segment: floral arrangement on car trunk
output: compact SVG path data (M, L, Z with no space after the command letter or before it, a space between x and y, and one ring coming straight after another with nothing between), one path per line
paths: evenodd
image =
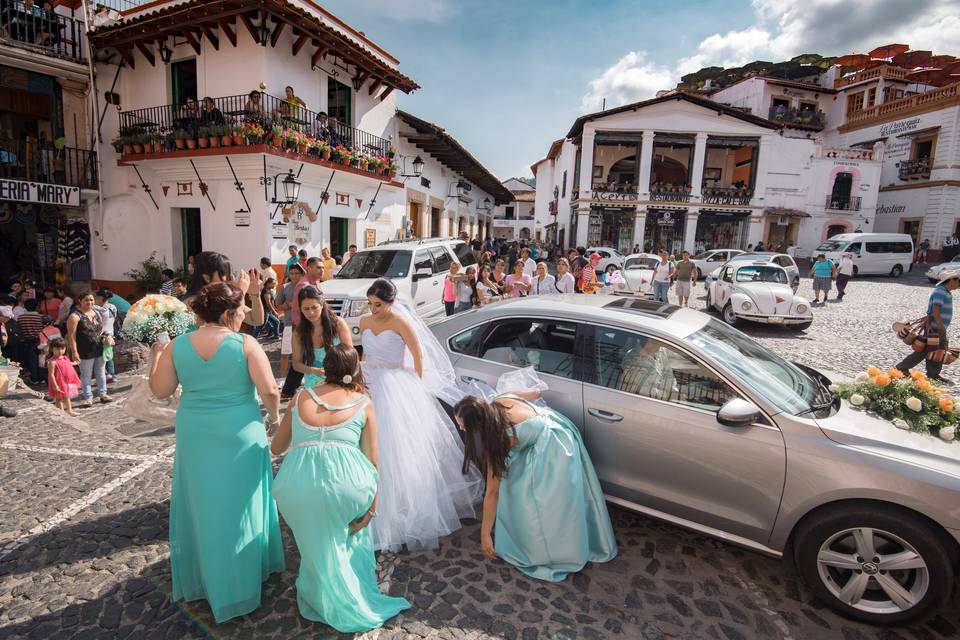
M884 372L874 366L855 377L854 382L831 385L831 390L855 407L874 412L879 416L890 421L898 428L936 436L947 442L955 440L960 415L956 401L946 390L931 383L923 372L913 370L908 377L903 371L892 368Z
M123 337L141 342L150 343L154 342L162 333L166 333L171 338L185 333L196 322L193 314L183 302L172 296L159 294L150 294L133 304L127 313L121 332Z

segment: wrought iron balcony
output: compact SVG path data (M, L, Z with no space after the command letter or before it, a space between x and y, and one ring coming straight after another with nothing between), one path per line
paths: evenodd
M393 160L395 150L389 140L319 115L315 112L267 94L256 92L253 96L241 95L213 98L213 104L205 106L192 100L179 105L172 104L120 112L120 136L113 142L116 150L124 155L137 154L158 154L202 148L239 145L261 145L359 167L363 170L387 175L397 170Z
M0 141L0 177L91 189L97 189L97 172L96 153L90 150L67 147L58 148L32 140Z
M821 111L815 111L807 109L802 109L778 107L771 107L769 111L769 119L792 127L816 130L821 130L825 128L826 124L826 119L825 114Z
M724 187L708 187L704 186L702 189L702 204L709 204L734 205L749 205L753 194L753 190L746 188Z
M916 179L929 178L930 174L930 158L920 158L922 159L901 161L898 166L898 171L899 179L904 180L912 180Z
M859 211L861 208L861 197L836 198L830 195L826 196L825 209L829 210L854 211Z
M659 186L651 186L650 197L650 201L673 202L690 202L691 192L689 186L679 186L675 187Z
M0 42L28 49L37 53L82 63L85 59L85 32L82 21L52 11L44 11L39 2L28 7L20 0L0 0Z

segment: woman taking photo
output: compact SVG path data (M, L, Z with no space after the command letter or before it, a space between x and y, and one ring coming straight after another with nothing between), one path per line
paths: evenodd
M500 289L491 279L492 271L490 266L484 266L481 271L481 276L476 287L477 298L480 305L484 305L494 301L501 300L503 297Z
M247 310L241 290L227 283L219 282L202 287L193 300L193 310L202 324L198 329L153 347L156 353L150 376L150 390L159 399L168 398L181 384L182 394L176 417L176 443L170 511L170 555L174 601L207 599L217 624L255 610L260 604L262 582L272 573L283 571L284 561L277 509L271 493L272 469L266 433L279 425L279 392L266 354L254 338L238 333ZM261 417L258 395L267 412L266 425Z
M316 287L306 286L299 291L297 303L301 313L301 320L294 331L292 362L294 370L303 374L303 386L308 389L324 382L326 376L322 365L328 349L339 344L353 346L350 330L346 322L334 313L329 306L325 304L322 295Z
M67 340L71 362L79 365L80 371L82 401L79 408L90 408L92 404L92 381L95 377L97 388L97 394L101 403L108 403L113 400L107 393L107 385L103 349L104 331L100 314L94 309L95 299L92 292L86 291L78 295L76 307L67 319Z
M455 313L459 313L470 309L475 306L479 305L477 290L477 267L473 265L467 267L461 281L457 283L457 305L455 309Z
M261 326L264 322L264 311L260 294L261 285L257 269L242 271L234 279L231 264L225 255L215 252L202 252L193 257L194 262L193 277L190 290L185 300L188 305L192 304L192 300L203 287L212 283L227 282L233 284L243 292L250 296L251 303L250 307L243 306L247 310L243 322L254 327Z
M498 259L495 264L493 271L491 274L490 279L498 288L502 296L505 292L505 283L507 275L505 271L506 263L503 259Z

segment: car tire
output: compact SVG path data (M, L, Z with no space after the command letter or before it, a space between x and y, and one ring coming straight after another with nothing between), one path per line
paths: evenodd
M722 317L725 322L731 326L735 327L739 325L740 321L735 312L731 304L727 302L727 305L723 308L722 313Z
M798 331L804 331L808 329L812 324L812 320L807 322L801 323L793 325L788 325L789 328Z
M606 267L605 271L608 275L613 273L617 270L617 266L615 264L611 264Z
M704 310L707 314L713 312L712 303L710 292L709 288L707 288L706 295L706 306Z
M859 270L857 266L854 266L853 269L853 277L857 277L858 275Z
M813 514L800 525L794 537L794 558L801 577L818 598L840 614L859 621L882 625L900 624L929 617L949 600L954 584L954 561L945 536L916 514L893 506L864 505L832 509ZM883 558L906 552L915 553L914 567L885 571ZM864 558L860 555L866 549L873 549L874 557ZM888 587L903 601L899 605L888 593ZM870 530L869 545L864 544L864 533ZM852 603L841 598L853 600L855 592L860 598Z
M890 276L897 278L901 276L903 272L903 269L901 265L895 265L890 272Z

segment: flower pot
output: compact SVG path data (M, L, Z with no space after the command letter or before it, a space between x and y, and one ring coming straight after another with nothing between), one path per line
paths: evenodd
M297 146L297 152L302 155L304 155L307 153L307 149L308 145L304 143L298 143Z
M143 145L134 143L132 146L133 146L133 153L138 154L144 153L143 152Z
M179 139L179 138L175 140L175 148L181 150L186 148L186 142L188 142L184 139Z
M244 135L237 133L233 134L233 144L239 146L246 144L246 139Z
M225 135L221 137L220 142L221 146L232 146L233 142L233 135Z
M123 147L124 145L120 143L116 143L112 145L117 153L122 153L123 151Z
M212 147L219 147L219 142L220 140L218 136L210 136L209 139L209 146Z
M185 142L187 149L196 149L198 144L198 143L197 139L190 138L185 140Z
M122 147L123 150L123 154L131 154L133 151L133 145L131 144L124 144Z
M331 156L331 151L329 150L323 150L321 154L323 160L330 160Z
M368 170L368 164L370 164L366 161L360 161L358 166L361 170L366 171Z
M282 140L280 136L278 135L273 135L272 138L272 146L279 147L283 146L282 145Z
M202 137L197 140L197 142L199 147L202 148L207 148L209 145L209 139L206 137Z

